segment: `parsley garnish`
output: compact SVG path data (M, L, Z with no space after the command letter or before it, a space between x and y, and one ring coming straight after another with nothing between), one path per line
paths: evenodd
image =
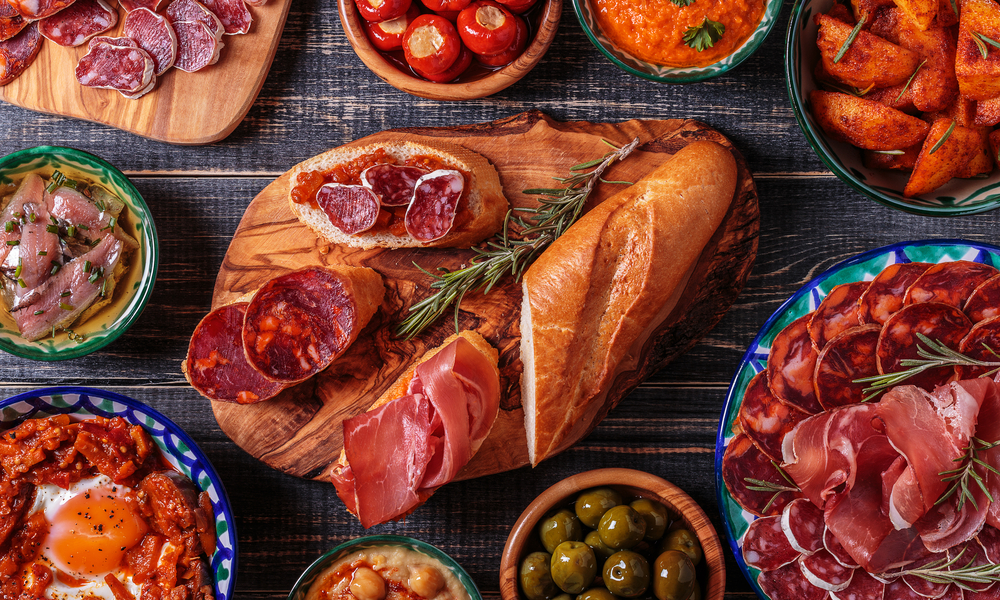
M725 32L725 26L721 23L713 21L706 17L701 25L687 28L682 38L686 45L701 52L708 48L713 47L715 42L719 41Z

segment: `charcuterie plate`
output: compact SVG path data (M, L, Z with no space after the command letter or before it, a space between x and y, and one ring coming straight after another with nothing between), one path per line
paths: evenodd
M291 213L287 198L289 179L287 172L262 191L249 205L223 261L214 289L213 308L224 305L280 274L313 265L342 264L371 267L384 275L387 291L380 310L348 351L324 372L266 402L248 405L213 402L213 411L221 429L243 449L275 469L303 478L326 479L329 465L338 458L342 447L342 420L364 411L417 358L455 332L455 322L450 313L411 341L397 338L393 332L410 305L428 295L430 279L418 269L457 268L473 256L472 251L435 249L359 250L323 243ZM607 150L602 138L621 146L638 136L643 145L626 160L613 166L603 177L612 181L635 181L685 145L695 140L712 140L727 146L737 159L739 177L735 197L725 219L702 254L674 311L644 343L637 370L622 373L614 382L608 397L620 400L656 370L689 348L721 319L741 291L756 255L759 221L758 195L745 160L722 134L692 120L634 121L619 123L557 122L535 110L490 123L448 128L416 128L386 131L358 140L357 144L404 139L457 143L485 156L497 168L505 194L514 207L536 207L535 199L520 190L553 186L552 177L565 176L571 166L602 156ZM486 295L474 294L464 300L459 320L462 329L475 329L500 351L501 413L482 449L459 475L463 479L501 472L529 464L519 389L522 366L519 358L521 286L508 278ZM601 184L594 190L594 205L621 189L621 185Z
M720 509L731 548L741 571L761 598L769 599L756 580L761 571L747 565L742 552L744 537L750 525L757 517L743 509L732 496L723 479L723 457L727 448L736 436L740 427L737 417L751 379L766 368L773 341L779 332L792 322L817 308L833 287L846 283L871 280L889 265L913 262L936 264L960 260L986 264L995 267L1000 266L1000 247L984 244L958 240L930 240L900 243L875 249L841 262L809 282L784 303L764 324L744 355L730 386L721 417L716 446L716 484Z
M145 137L170 143L191 145L212 143L228 136L244 118L259 93L274 57L292 0L271 0L266 5L249 7L253 20L250 31L243 35L224 35L220 61L197 72L189 73L173 68L158 78L155 89L136 100L130 100L113 90L83 87L76 79L75 68L80 58L86 54L86 44L76 48L62 47L45 39L37 58L18 78L0 90L0 100L34 111L76 118L103 124ZM120 36L125 12L119 5L119 24L105 35Z

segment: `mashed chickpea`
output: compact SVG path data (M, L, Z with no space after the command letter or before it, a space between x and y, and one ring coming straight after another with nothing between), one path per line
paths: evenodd
M401 546L379 546L358 551L344 557L334 563L320 574L310 588L306 600L472 600L459 580L449 569L434 558Z

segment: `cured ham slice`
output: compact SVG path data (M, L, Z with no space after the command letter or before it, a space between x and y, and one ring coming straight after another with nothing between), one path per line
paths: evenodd
M1000 275L996 275L980 284L973 292L965 303L963 310L970 319L974 323L1000 315Z
M225 33L229 35L240 34L244 34L248 32L252 23L252 18L251 14L242 0L208 0L202 3L213 13L217 16L224 26Z
M13 37L27 26L29 21L22 17L14 7L4 1L0 1L0 41L4 41Z
M744 433L772 460L780 461L782 457L782 442L786 434L793 429L795 425L809 416L805 413L780 402L772 395L767 383L766 372L762 371L751 380L743 397L738 416L739 421Z
M118 21L118 13L103 0L76 0L71 6L54 15L42 20L39 24L40 33L48 39L62 46L74 47L82 45L89 39L114 27Z
M827 343L837 335L853 327L860 325L858 300L869 287L868 282L861 281L839 285L833 288L817 308L809 322L809 335L817 351L823 350Z
M168 6L166 12L166 16L171 23L184 22L200 22L206 25L219 40L224 33L224 28L218 17L197 0L173 0Z
M411 202L416 184L420 178L427 174L427 170L417 167L412 167L384 164L370 166L361 173L361 180L363 185L374 192L382 206L406 206Z
M137 45L150 54L154 63L154 72L157 76L161 75L174 65L178 54L178 40L173 28L166 18L146 8L138 8L129 12L125 18L123 28L124 35L136 41Z
M124 9L129 12L143 8L147 9L154 12L158 11L163 0L118 0Z
M32 23L10 38L0 42L0 87L7 85L15 79L29 67L35 59L41 47L42 38L36 23Z
M774 395L781 401L809 414L816 414L823 410L815 395L813 379L818 354L809 336L808 325L812 312L794 321L779 332L772 343L767 367L769 384Z
M151 56L141 48L118 47L105 43L98 43L90 46L90 51L81 59L76 68L76 75L79 82L84 86L117 90L126 96L133 95L147 89L154 80L154 62Z
M919 358L917 346L922 344L916 334L923 334L933 341L942 343L951 349L957 349L961 341L973 325L961 310L950 305L936 302L910 305L898 311L887 320L880 335L876 352L880 373L892 373L905 370L902 360ZM919 374L909 378L906 383L926 389L932 389L948 380L953 371L950 367L928 369Z
M838 407L862 402L865 397L864 391L869 384L855 382L857 380L879 374L875 354L881 328L877 325L866 325L848 329L829 341L818 356L814 376L814 387L816 396L821 405L828 410Z
M997 269L989 265L968 261L956 261L932 265L907 289L903 304L914 304L928 302L943 303L961 309L977 287L982 283L1000 273Z
M859 566L855 560L848 554L834 534L827 528L824 533L823 542L825 548L838 562L846 567L854 568Z
M202 22L175 22L173 24L178 44L178 53L174 66L181 70L193 73L217 62L223 45L218 36Z
M882 270L870 283L868 288L859 300L859 318L863 324L883 324L894 313L903 307L903 299L906 291L912 283L918 279L931 265L927 263L899 263L891 265Z
M754 520L744 535L742 543L742 552L744 560L748 566L764 571L774 570L795 561L801 554L791 546L781 526L780 517L765 517Z
M415 184L413 198L405 212L404 223L407 233L420 242L430 242L445 236L451 230L457 211L457 206L465 187L464 177L459 171L439 169L421 177Z
M765 516L780 515L785 505L800 495L794 488L790 482L786 480L768 457L745 435L740 433L731 440L723 457L723 477L725 485L736 502L745 510L757 516ZM789 488L793 491L767 492L749 489L753 485L748 479L763 481L785 488Z
M73 4L75 0L7 0L7 3L11 6L24 18L33 21L42 19L55 14Z

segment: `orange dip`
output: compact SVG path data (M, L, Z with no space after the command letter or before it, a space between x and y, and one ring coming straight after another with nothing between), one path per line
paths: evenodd
M673 67L708 66L731 54L749 38L761 20L765 9L765 0L696 0L688 6L678 6L670 0L596 0L598 26L617 47L646 62ZM689 27L699 27L706 18L725 25L725 33L712 47L700 52L686 45L682 38Z

